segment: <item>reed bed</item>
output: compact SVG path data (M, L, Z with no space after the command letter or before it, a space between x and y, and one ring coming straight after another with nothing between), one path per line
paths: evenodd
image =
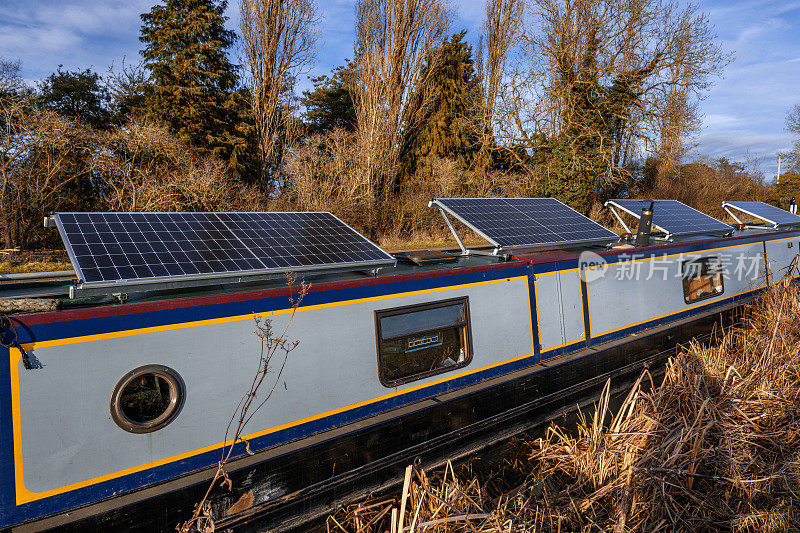
M611 384L607 385L592 414L580 414L577 427L550 426L542 438L516 441L517 458L505 461L501 468L522 482L511 490L454 469L451 464L430 474L419 468L408 467L401 495L352 504L327 519L328 532L468 532L671 531L800 531L800 294L800 287L781 281L770 288L761 300L747 307L741 324L724 332L715 345L690 344L668 361L663 382L657 385L645 370L615 413L609 408Z

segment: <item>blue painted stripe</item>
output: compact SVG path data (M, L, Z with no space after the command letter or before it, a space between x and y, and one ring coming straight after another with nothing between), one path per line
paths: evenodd
M192 321L200 321L286 309L290 305L287 295L236 302L213 304L104 317L50 323L19 327L20 343L39 342L58 339L177 324ZM495 269L457 275L408 280L308 293L304 298L302 307L430 289L527 275L527 265L503 269Z
M0 418L0 444L2 448L0 455L0 526L6 526L14 523L15 490L14 482L13 442L11 408L11 389L10 374L8 362L10 358L10 349L0 346L0 355L2 359L4 368L0 369Z

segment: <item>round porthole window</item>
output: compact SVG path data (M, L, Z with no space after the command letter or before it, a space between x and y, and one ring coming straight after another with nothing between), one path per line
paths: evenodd
M155 431L165 426L175 418L183 404L184 388L181 378L173 369L160 365L147 365L135 369L127 374L117 383L112 395L110 405L111 417L118 426L131 433L146 433Z

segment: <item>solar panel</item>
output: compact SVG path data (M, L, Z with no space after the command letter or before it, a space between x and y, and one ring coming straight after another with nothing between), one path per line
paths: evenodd
M369 266L394 263L393 257L369 241L332 214L325 212L264 212L260 213L57 213L52 216L64 242L78 277L85 284L97 286L110 284L154 282L168 280L196 279L325 268Z
M670 235L684 235L704 233L726 233L732 231L731 226L676 200L613 199L606 202L606 206L614 206L638 218L641 216L642 209L649 206L651 201L654 203L653 218L653 226Z
M729 213L733 215L728 208L732 208L751 216L771 224L775 227L789 225L800 224L800 217L777 207L762 202L752 201L732 201L728 202L723 202L723 206Z
M619 238L616 234L553 198L444 198L431 202L451 214L477 233L499 248L504 249L560 244L606 242Z

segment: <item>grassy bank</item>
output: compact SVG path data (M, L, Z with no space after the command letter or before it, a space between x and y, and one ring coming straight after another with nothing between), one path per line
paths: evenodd
M609 385L592 414L580 416L577 428L552 425L541 439L515 441L514 454L495 465L502 478L515 480L513 487L449 467L431 474L413 467L401 493L378 500L354 504L328 517L328 531L395 532L401 523L405 531L538 532L596 531L800 531L800 291L797 286L778 283L760 301L748 307L742 324L725 332L717 346L691 345L669 361L663 383L652 387L650 375L645 371L615 414L609 408Z
M61 250L22 251L16 250L0 250L0 274L38 272L59 271L72 270L72 266L68 259L66 252Z

